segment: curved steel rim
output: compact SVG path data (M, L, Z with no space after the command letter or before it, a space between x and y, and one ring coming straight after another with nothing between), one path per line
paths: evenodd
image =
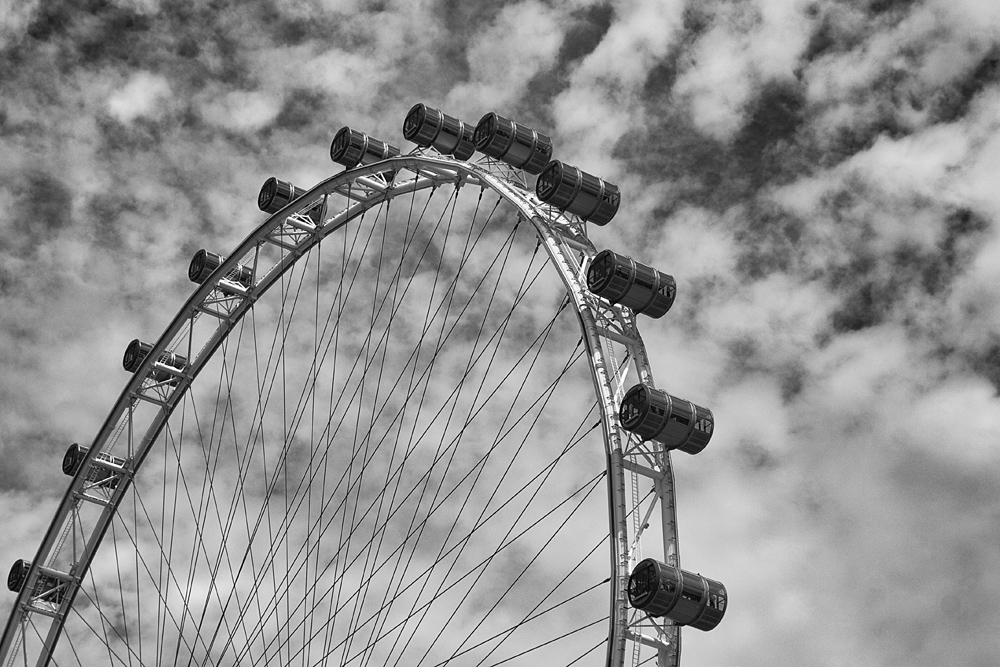
M646 644L650 642L629 629L626 587L634 548L640 534L630 534L624 476L627 467L634 475L636 466L625 465L626 457L642 454L649 462L657 480L663 482L664 542L665 560L679 566L672 470L668 453L650 442L645 451L619 424L616 399L623 390L616 370L607 363L607 349L613 343L625 345L643 382L652 385L652 374L631 311L605 303L586 289L586 266L598 251L586 236L582 222L547 205L518 186L476 164L439 156L414 153L344 171L323 181L275 213L253 230L183 305L128 382L93 441L48 528L12 610L0 642L0 661L7 665L27 614L39 611L29 607L31 592L40 575L57 576L69 588L52 622L38 665L47 665L80 584L131 481L184 393L235 325L280 276L314 245L370 208L400 194L448 184L477 186L494 190L531 222L558 272L579 317L591 363L592 376L601 408L608 474L612 577L607 665L616 667L623 664L626 640ZM157 360L163 352L178 347L187 337L189 365L159 402L159 411L139 440L132 437L132 423L128 424L130 444L135 446L123 482L118 485L80 556L66 573L47 568L62 546L66 524L83 495L86 473L97 456L116 441L137 402L148 398L143 386L150 371L165 369ZM219 326L201 350L190 349L190 337L185 330L207 311L205 306L220 280L251 256L256 273L256 253L263 243L273 242L294 215L310 208L321 199L322 218L311 230L301 217L292 233L300 232L298 244L289 244L279 261L250 288L237 293L233 309L219 314ZM667 626L670 649L659 648L661 666L678 664L680 643L676 626ZM346 193L349 204L329 217L328 204L332 196ZM379 174L412 171L414 178L398 183L381 178Z

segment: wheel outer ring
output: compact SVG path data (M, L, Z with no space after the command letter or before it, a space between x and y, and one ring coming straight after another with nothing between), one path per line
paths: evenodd
M295 261L323 238L388 197L418 189L459 181L491 188L516 208L524 219L530 220L574 303L591 361L591 373L600 403L607 462L611 535L611 601L607 663L611 667L623 665L628 622L627 583L630 570L623 459L623 446L629 435L620 428L614 394L603 358L602 336L593 312L595 298L587 291L585 273L571 274L565 254L569 248L584 253L583 267L598 253L588 238L578 233L567 246L563 232L575 224L577 232L584 226L581 220L563 215L559 225L550 224L548 207L532 193L514 187L476 164L445 157L407 155L388 159L348 170L326 179L267 218L235 248L213 274L219 279L229 274L263 239L281 226L287 217L359 178L407 169L417 174L414 179L347 206L344 212L331 219L302 247L290 252L250 289L240 306L230 313L228 325L220 321L219 330L197 355L188 349L186 375L175 386L168 406L162 409L139 442L140 449L133 456L129 472L115 489L112 506L105 511L87 545L94 545L77 563L58 612L65 618L124 493L185 391L240 319ZM168 350L215 288L216 279L209 278L192 293L131 377L91 445L48 528L12 610L0 642L0 664L6 664L25 616L32 582L39 574L37 563L47 562L83 488L86 472L112 436L157 359ZM635 362L641 373L651 379L648 362L630 310L619 307L617 317L635 338L641 353ZM668 452L662 452L663 474L669 484L670 511L674 508L672 469ZM674 535L664 535L664 542L674 544L673 565L679 566L675 512L663 528L674 527ZM57 618L46 633L45 646L54 647L64 624ZM679 658L679 634L675 632L668 664L677 665ZM43 654L36 664L47 665L50 657Z

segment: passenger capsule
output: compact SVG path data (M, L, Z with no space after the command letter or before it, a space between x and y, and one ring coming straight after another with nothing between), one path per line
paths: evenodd
M86 481L107 488L115 488L122 477L120 472L108 467L98 464L94 462L86 475ZM90 449L74 443L67 450L62 461L62 472L68 476L75 477ZM124 467L127 460L99 452L96 459L113 465L117 467Z
M74 476L85 458L89 448L83 447L74 442L68 449L63 459L62 466L63 473L69 476Z
M553 160L546 165L539 175L536 184L536 194L542 201L562 210L577 215L582 219L602 226L607 224L617 212L620 202L620 193L618 187L586 172L557 160Z
M697 454L707 446L714 428L714 417L710 410L643 384L638 384L629 389L622 400L619 415L623 428L638 435L644 440L658 440L667 450L678 449L690 454Z
M433 146L442 155L453 155L456 159L465 160L472 156L475 150L473 139L474 129L461 120L443 113L439 110L420 103L413 106L408 113L403 124L403 133L405 138L421 147Z
M23 586L30 570L31 562L18 559L13 565L9 572L7 584L9 590L13 592L19 592Z
M400 155L400 148L378 140L363 133L345 126L337 132L331 145L330 154L332 160L350 169L360 165L365 165Z
M260 210L269 213L274 213L305 194L307 191L296 187L291 183L279 180L275 177L270 177L262 186L258 196L258 206Z
M632 259L609 250L603 250L595 256L588 269L587 276L587 284L590 291L614 304L621 304L631 309L637 314L644 314L654 318L662 317L671 307L675 299L676 285L673 277Z
M204 283L215 270L225 262L226 258L201 248L193 257L189 266L188 276L191 281L200 284ZM247 288L253 285L253 268L239 264L235 268L228 272L224 279ZM221 292L231 295L233 291L220 287Z
M33 596L55 604L61 604L65 596L65 589L61 580L45 574L39 574L34 590ZM7 584L8 588L11 592L20 592L28 577L32 562L19 559L13 565L9 572Z
M133 373L137 371L151 350L153 345L134 338L128 345L123 357L123 366L125 370ZM164 351L159 358L159 362L164 365L182 371L187 367L187 358L172 351ZM152 369L149 376L156 382L169 381L173 383L177 382L176 375L161 369Z
M551 159L553 147L550 137L492 112L483 116L476 127L473 137L476 149L487 156L498 159L515 168L521 169L530 174L537 175Z
M727 591L722 583L648 558L640 562L633 570L629 579L627 592L631 606L641 610L651 617L666 617L681 625L687 625L705 631L715 628L723 618L727 603Z

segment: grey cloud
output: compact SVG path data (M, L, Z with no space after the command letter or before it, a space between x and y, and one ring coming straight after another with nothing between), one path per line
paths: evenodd
M67 184L50 173L40 170L31 170L14 177L8 187L15 200L15 208L10 212L17 223L11 231L16 235L19 232L28 235L27 241L41 241L55 234L72 224L73 208L73 193Z
M930 99L930 117L933 122L950 122L965 116L973 99L987 87L1000 81L1000 46L995 46L986 53L966 76L955 81L935 92Z
M614 5L598 3L573 11L567 19L567 28L554 66L533 76L526 84L526 89L521 108L517 109L519 116L523 114L525 122L551 124L551 112L549 105L552 98L569 85L569 74L574 65L593 52L607 33L613 21L614 15Z

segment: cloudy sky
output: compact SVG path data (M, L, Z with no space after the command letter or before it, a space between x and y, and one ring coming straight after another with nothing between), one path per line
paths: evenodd
M119 360L129 339L155 338L190 292L185 266L194 250L232 248L260 218L254 202L261 181L275 173L306 187L335 172L326 154L336 128L350 124L410 150L399 130L407 108L421 101L473 122L492 109L551 134L557 157L620 184L624 203L614 223L591 233L598 246L624 251L677 277L677 305L664 319L641 323L659 385L715 410L718 432L705 453L675 457L684 565L726 582L733 599L725 620L713 633L685 633L684 665L994 665L1000 647L1000 187L1000 4L993 0L575 0L498 2L223 0L207 3L136 0L80 2L3 0L0 7L0 506L4 521L3 565L33 553L65 482L57 465L68 442L89 442L127 379Z

